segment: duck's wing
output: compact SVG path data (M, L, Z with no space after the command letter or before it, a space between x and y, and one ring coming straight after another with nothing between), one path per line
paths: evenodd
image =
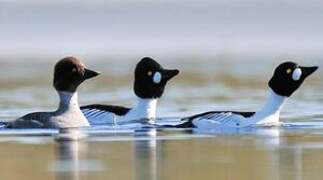
M183 123L175 126L178 128L192 128L207 125L207 124L211 126L226 126L241 127L246 125L244 120L247 118L251 117L256 113L254 112L247 112L227 111L209 111L211 112L207 112L195 115L188 117L182 119Z
M128 108L120 106L105 105L94 104L94 105L81 106L81 110L92 126L93 125L109 125L114 123L116 115L117 116L123 116L127 114L130 110L130 108Z
M54 128L55 125L54 124L50 124L49 117L50 117L50 113L48 112L34 112L36 113L31 113L17 119L13 121L8 122L6 126L8 128Z

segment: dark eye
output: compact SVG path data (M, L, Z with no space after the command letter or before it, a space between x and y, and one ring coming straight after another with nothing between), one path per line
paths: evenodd
M292 70L293 69L288 68L286 71L287 74L291 74Z
M75 66L72 70L72 72L77 72L77 68Z
M148 76L152 76L153 72L152 71L148 71L147 74Z

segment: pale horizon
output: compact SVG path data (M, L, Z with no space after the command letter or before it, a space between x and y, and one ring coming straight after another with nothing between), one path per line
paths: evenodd
M283 1L277 0L268 2L263 0L259 1L251 0L243 1L239 0L225 1L217 1L205 0L197 2L192 0L188 1L147 1L143 0L133 1L109 1L97 0L89 2L79 1L62 1L64 0L46 2L35 0L25 2L2 0L0 4L0 33L2 37L0 45L0 57L49 56L59 56L69 54L76 54L82 56L120 56L163 55L175 56L188 55L208 55L215 56L223 54L267 54L274 53L278 56L319 56L323 47L323 27L321 20L323 13L323 3L315 0L305 2Z

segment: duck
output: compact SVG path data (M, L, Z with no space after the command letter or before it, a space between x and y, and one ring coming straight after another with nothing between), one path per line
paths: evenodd
M59 104L57 110L52 112L35 112L27 114L12 121L9 121L6 125L7 128L45 128L54 129L73 128L88 127L91 125L83 114L80 108L78 101L78 97L77 88L86 80L90 79L99 75L100 73L96 71L88 69L80 60L74 57L65 57L57 62L54 69L54 74L53 85L58 94L59 98Z
M272 77L268 83L269 88L268 91L268 96L267 100L265 104L259 111L255 112L222 111L212 111L206 112L183 118L182 118L180 123L176 125L171 125L172 127L181 128L194 128L205 129L228 128L241 128L248 127L256 125L272 125L279 124L279 119L281 111L284 105L287 101L298 88L302 85L305 80L319 68L318 66L301 66L294 62L289 61L281 63L275 70Z
M133 88L134 92L137 97L137 102L135 106L131 108L122 106L110 105L94 104L83 106L82 105L81 109L85 116L89 121L91 125L95 126L104 125L118 125L131 122L137 121L142 122L146 122L153 121L156 117L157 105L158 101L164 93L166 85L169 81L179 73L179 69L166 69L160 64L155 60L149 57L144 57L137 63L134 74L134 83Z

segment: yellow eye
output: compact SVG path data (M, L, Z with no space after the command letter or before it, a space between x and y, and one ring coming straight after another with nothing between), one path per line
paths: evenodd
M150 76L153 74L152 71L148 71L147 75Z
M289 74L292 72L292 69L287 69L286 73Z

